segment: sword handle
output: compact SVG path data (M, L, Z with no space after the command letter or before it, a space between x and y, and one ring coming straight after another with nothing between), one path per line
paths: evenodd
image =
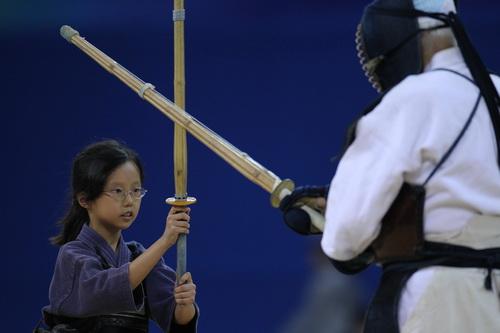
M176 270L177 280L179 281L180 277L186 273L187 269L187 235L182 234L178 236L176 245L177 251L177 263ZM171 197L166 199L166 203L172 206L185 207L196 203L197 202L196 198L192 197L181 198Z

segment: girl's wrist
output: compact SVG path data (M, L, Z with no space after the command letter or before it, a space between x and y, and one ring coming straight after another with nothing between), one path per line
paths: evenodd
M185 325L191 321L194 317L196 314L196 310L194 304L188 304L182 305L176 304L175 313L175 319L177 323L181 325Z
M161 236L159 240L163 247L164 245L165 249L166 250L167 250L175 244L170 240L168 236L164 235Z

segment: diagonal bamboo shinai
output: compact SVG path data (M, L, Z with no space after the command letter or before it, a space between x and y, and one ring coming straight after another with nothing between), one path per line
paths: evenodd
M278 207L281 200L294 189L294 182L288 179L283 180L217 134L155 90L152 84L144 82L86 40L74 29L66 25L61 27L60 32L62 37L79 48L104 68L128 86L175 123L181 126L198 140L204 144L248 179L258 185L266 191L271 194L271 203L273 207ZM324 222L323 216L308 206L301 206L311 217L314 224L322 230Z

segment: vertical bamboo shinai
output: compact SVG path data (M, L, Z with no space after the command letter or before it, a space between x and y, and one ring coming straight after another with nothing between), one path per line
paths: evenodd
M184 39L184 23L185 17L184 0L174 0L173 20L174 22L174 103L182 109L185 109L185 72ZM186 133L185 129L177 124L174 124L174 168L175 190L175 197L166 199L166 202L173 206L186 206L195 203L197 199L187 196L187 156ZM187 239L186 235L180 235L177 242L177 276L178 280L186 271L187 267Z

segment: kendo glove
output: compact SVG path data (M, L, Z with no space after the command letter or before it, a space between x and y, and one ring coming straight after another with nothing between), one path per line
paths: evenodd
M293 192L282 199L279 207L283 214L283 218L286 225L296 232L303 235L319 234L323 231L317 229L311 222L311 218L307 212L300 208L304 203L305 199L310 198L318 198L322 197L326 199L328 194L329 186L302 186L295 188Z

